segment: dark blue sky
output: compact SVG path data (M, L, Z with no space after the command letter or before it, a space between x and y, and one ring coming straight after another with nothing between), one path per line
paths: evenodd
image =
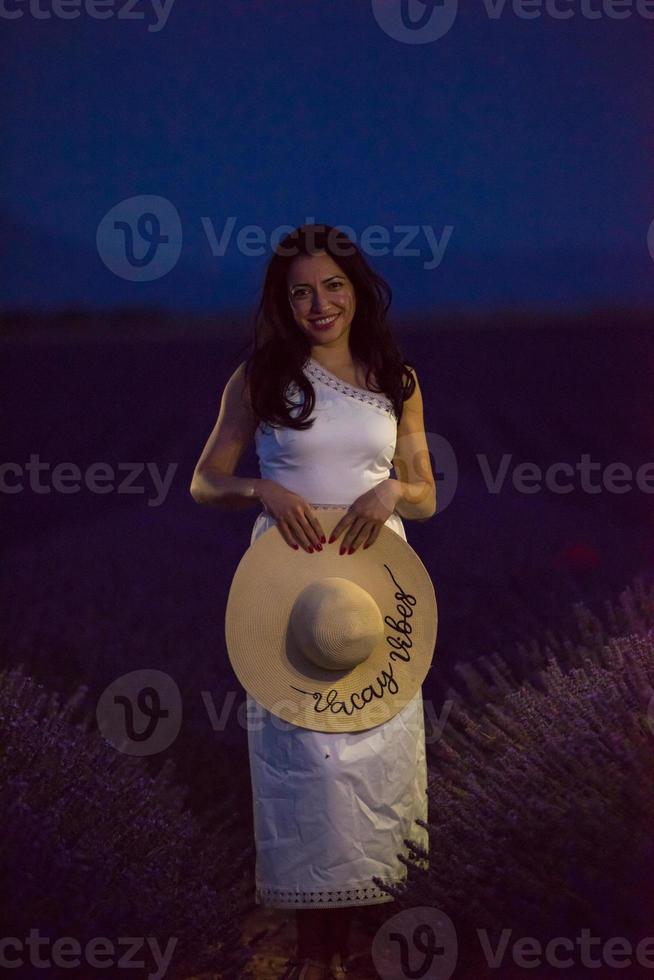
M588 303L642 303L654 300L654 264L647 247L648 228L654 217L652 114L654 23L633 10L627 19L584 17L581 0L558 0L560 8L574 11L570 20L520 18L508 2L501 17L489 18L483 0L467 0L447 34L427 44L403 43L381 28L369 0L325 1L175 0L162 30L147 30L158 21L150 2L133 7L145 19L118 18L124 0L116 0L110 20L95 20L84 9L76 20L38 19L13 0L24 16L5 23L3 146L0 217L10 245L0 304L15 307L158 305L175 309L224 309L253 304L266 258L241 255L233 240L224 257L212 257L202 220L210 218L218 235L231 216L235 229L256 224L268 241L275 228L309 219L353 227L358 236L372 224L385 227L391 249L401 243L400 226L416 226L410 246L421 254L370 259L394 287L396 309L426 309L442 306L573 306ZM147 282L131 281L107 268L95 240L102 217L120 202L141 194L163 197L177 209L182 229L180 256L169 272ZM432 256L424 226L438 239L450 227L440 266L424 269ZM584 0L600 12L603 0Z

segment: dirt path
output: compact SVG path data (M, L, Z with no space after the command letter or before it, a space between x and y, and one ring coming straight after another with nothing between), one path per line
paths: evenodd
M259 907L247 918L243 932L243 940L252 944L255 953L250 965L250 977L254 980L277 980L283 974L287 959L295 953L295 924L293 911ZM378 980L378 974L373 967L370 956L371 940L370 930L374 931L376 918L384 915L380 907L376 909L371 907L363 913L359 910L353 910L351 941L352 951L348 963L352 980Z

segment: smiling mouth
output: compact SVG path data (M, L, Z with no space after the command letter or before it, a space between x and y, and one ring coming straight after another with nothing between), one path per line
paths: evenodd
M340 313L331 316L309 321L315 327L324 328L331 325L338 317Z

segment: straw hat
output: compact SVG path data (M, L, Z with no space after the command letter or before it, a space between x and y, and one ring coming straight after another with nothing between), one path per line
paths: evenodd
M428 572L410 545L386 524L372 546L364 550L360 545L352 555L339 555L340 539L317 552L292 551L274 524L253 542L237 566L228 597L225 622L228 655L239 681L254 700L276 716L299 727L326 732L357 732L372 728L392 718L416 695L432 663L437 630L436 596ZM320 521L327 538L347 507L321 512Z

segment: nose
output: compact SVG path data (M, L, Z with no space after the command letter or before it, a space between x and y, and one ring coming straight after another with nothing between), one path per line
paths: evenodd
M324 312L330 309L331 305L331 301L329 297L321 292L318 291L314 292L311 307L312 313L316 314Z

